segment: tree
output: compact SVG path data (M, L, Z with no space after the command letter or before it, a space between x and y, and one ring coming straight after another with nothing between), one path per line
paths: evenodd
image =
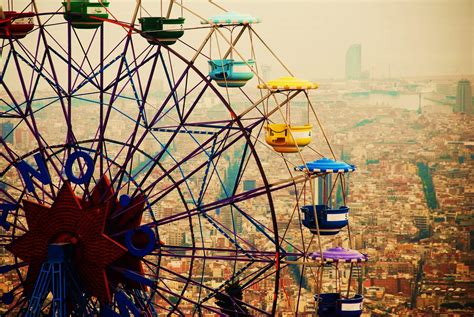
M250 316L250 315L246 307L242 305L243 294L242 289L238 281L228 284L225 288L225 293L219 293L215 296L216 300L216 304L221 310L225 314L233 317Z

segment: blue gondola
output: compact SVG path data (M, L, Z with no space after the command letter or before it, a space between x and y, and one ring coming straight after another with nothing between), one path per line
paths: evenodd
M252 71L250 71L249 66L252 66L256 63L252 60L248 60L247 62L241 61L236 61L232 59L223 59L219 60L209 60L210 70L209 75L211 79L215 81L220 87L227 87L231 88L242 87L246 84L248 80L252 79L254 75Z
M319 300L317 295L314 296L316 301L318 301L318 316L323 317L357 317L361 316L363 308L363 295L357 294L351 298L341 298L340 293L324 293L320 295Z
M326 205L316 205L316 214L319 226L319 231L320 235L334 235L338 233L343 228L348 225L348 221L349 207L342 206L337 209L331 209ZM304 218L302 222L304 226L308 228L314 234L318 234L317 225L314 216L314 205L308 205L301 208L301 210L304 214Z

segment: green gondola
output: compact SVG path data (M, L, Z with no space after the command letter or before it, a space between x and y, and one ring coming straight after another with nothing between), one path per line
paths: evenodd
M181 28L185 21L184 17L176 18L154 17L143 17L138 20L141 24L141 35L146 38L149 43L155 45L171 45L175 43L180 38L184 35L184 30Z
M103 25L103 21L98 19L107 19L109 15L106 9L109 5L109 1L95 2L91 2L88 0L73 0L69 1L62 2L65 9L64 19L71 22L72 27L79 29L95 29Z

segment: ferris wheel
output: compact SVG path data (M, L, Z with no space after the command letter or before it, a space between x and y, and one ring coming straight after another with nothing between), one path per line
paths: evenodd
M319 85L296 77L257 32L259 17L232 12L210 0L208 6L215 14L207 18L187 1L139 1L119 4L112 1L67 0L52 5L37 1L8 0L0 9L0 121L2 125L0 173L1 281L0 300L3 314L29 316L193 316L274 316L283 310L300 313L309 302L320 316L358 316L362 313L361 264L368 256L353 250L348 222L348 175L356 168L337 159L309 93ZM264 54L281 66L282 76L272 81L264 76L259 56ZM331 245L338 234L344 247ZM326 279L328 270L335 270L335 280Z

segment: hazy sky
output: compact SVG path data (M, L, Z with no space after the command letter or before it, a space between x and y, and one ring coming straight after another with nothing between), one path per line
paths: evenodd
M474 74L474 0L305 0L294 1L256 0L221 1L241 11L250 12L263 18L263 23L257 27L266 39L276 47L293 69L307 77L312 77L307 73L309 69L318 73L315 77L342 77L344 73L344 61L346 49L353 43L362 43L363 69L369 70L372 76L387 76L390 70L392 76L445 75Z
M372 77L400 76L463 75L474 74L474 0L235 0L214 0L218 3L233 11L249 13L262 18L263 23L255 27L261 34L292 68L297 73L308 78L335 78L344 76L344 63L346 49L353 43L362 43L363 61L363 69L370 71ZM184 0L184 4L212 14L216 13L215 9L203 0ZM144 1L145 5L159 5L159 1ZM128 3L134 0L119 0Z
M285 0L214 0L218 3L233 11L252 14L261 18L263 22L255 27L261 36L270 44L297 75L308 79L321 78L342 78L344 74L346 49L352 44L360 43L362 47L363 70L370 70L371 77L426 76L449 75L463 76L474 73L474 0ZM110 10L120 18L129 21L135 0L111 0ZM219 10L203 0L183 0L183 3L205 16L211 16L217 14ZM144 6L155 14L159 12L160 0L142 0ZM40 8L60 6L60 1L43 0L38 1ZM274 61L260 60L260 64L270 64L274 69L273 77L280 73ZM183 40L192 42L195 38L190 34L186 34ZM200 23L195 19L188 19L186 26ZM166 5L169 0L162 0Z

